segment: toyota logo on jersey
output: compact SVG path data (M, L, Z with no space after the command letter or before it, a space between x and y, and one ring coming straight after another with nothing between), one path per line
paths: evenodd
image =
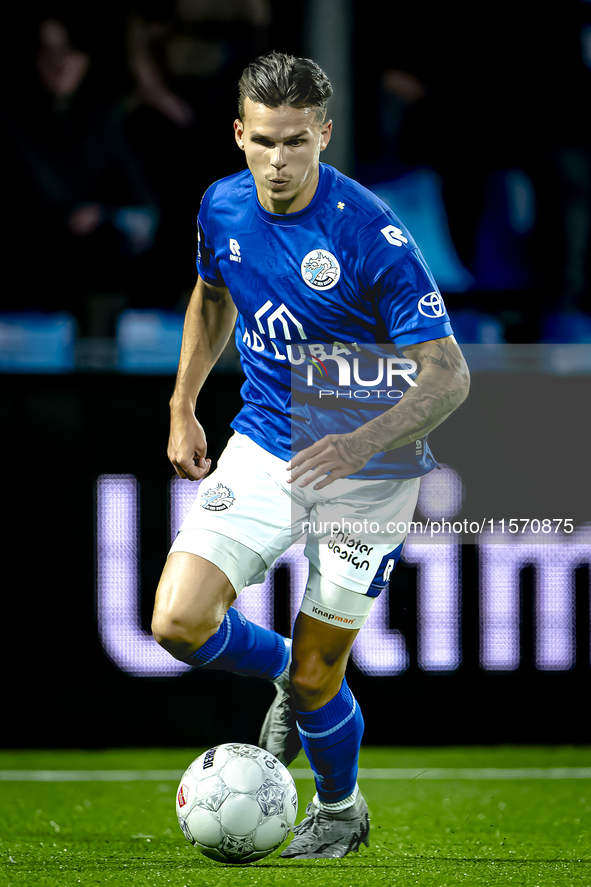
M426 317L431 318L442 317L445 313L446 309L442 298L440 294L434 291L425 295L419 300L418 305L419 312Z

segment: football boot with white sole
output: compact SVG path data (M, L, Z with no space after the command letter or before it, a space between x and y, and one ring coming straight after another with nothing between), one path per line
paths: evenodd
M321 809L315 798L306 808L306 818L294 828L294 838L286 849L281 853L281 857L298 859L341 858L352 852L358 852L362 843L369 847L369 814L367 805L359 791L354 804L341 812L327 812Z

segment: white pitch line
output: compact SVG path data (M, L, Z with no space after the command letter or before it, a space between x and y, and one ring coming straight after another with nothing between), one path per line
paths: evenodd
M545 780L558 779L591 779L591 767L565 767L561 768L427 768L423 770L415 769L383 769L377 768L369 770L359 769L359 779L376 779L409 780L413 779L432 780L506 780L539 779Z
M178 781L185 771L177 770L1 770L0 775L0 781L68 782L82 782L89 781L112 782L143 781Z
M538 780L591 779L591 767L563 767L561 768L427 768L422 770L417 768L383 768L359 769L359 780L397 780L402 781L419 780ZM183 774L183 770L0 770L0 781L25 782L84 782L89 781L112 782L145 781L179 781ZM291 769L291 773L294 779L313 779L310 769Z

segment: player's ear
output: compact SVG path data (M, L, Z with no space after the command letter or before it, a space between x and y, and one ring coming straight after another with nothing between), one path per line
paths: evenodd
M234 127L235 139L240 149L244 150L244 127L242 122L237 118L234 122Z
M321 127L321 134L320 151L325 150L330 140L332 133L332 120L328 120L323 123Z

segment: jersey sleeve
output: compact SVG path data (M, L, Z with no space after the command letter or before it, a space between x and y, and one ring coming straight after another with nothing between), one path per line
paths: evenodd
M444 302L433 277L419 250L415 248L405 253L398 261L383 272L374 285L373 292L379 314L385 325L389 340L401 347L452 335L453 331Z
M359 284L363 298L371 300L374 315L380 318L384 326L383 333L387 340L401 347L452 335L452 329L445 305L432 274L412 236L395 214L388 208L384 207L384 212L374 218L359 231L358 252L360 266Z
M221 287L226 285L216 259L213 241L213 225L210 221L212 188L205 193L202 200L197 221L198 232L197 269L199 275L205 282L215 286Z

